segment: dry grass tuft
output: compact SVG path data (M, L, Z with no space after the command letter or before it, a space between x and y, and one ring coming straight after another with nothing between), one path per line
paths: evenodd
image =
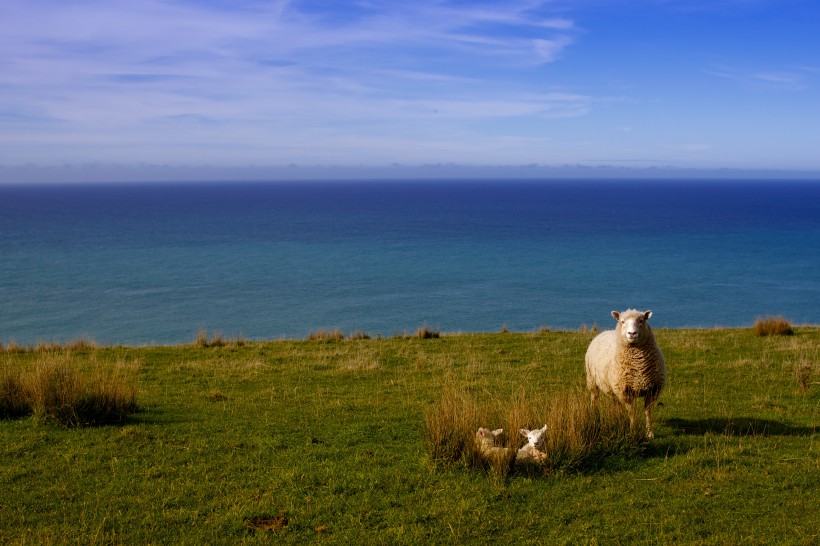
M226 345L225 341L220 334L215 334L214 337L209 339L208 336L207 330L203 328L198 331L194 344L199 347L205 348L212 347L222 347Z
M20 375L13 373L10 369L6 368L0 371L0 418L15 418L28 415L32 412L25 395Z
M323 330L313 331L308 334L307 339L313 341L335 342L344 340L344 335L340 329L336 329L332 330Z
M415 333L413 337L420 339L435 339L440 338L440 332L432 329L425 325L418 328Z
M598 468L611 456L633 456L642 453L647 444L641 428L631 433L627 414L615 403L603 397L594 405L588 394L580 389L565 391L548 397L544 394L520 392L509 399L498 399L486 394L480 403L464 389L451 385L446 386L440 400L425 412L428 454L433 461L449 464L462 463L469 467L489 467L494 474L503 476L513 470L514 454L526 441L517 432L522 428L530 429L548 425L546 440L546 461L541 465L527 465L522 471L548 475L558 471L576 472ZM509 456L489 461L483 460L473 442L479 426L505 429L500 446L511 448Z
M5 351L9 353L26 353L31 352L42 353L53 352L76 351L91 351L99 348L99 344L89 337L83 337L63 343L56 341L51 342L39 341L33 346L22 346L11 340L5 348L0 342L0 352Z
M76 351L93 350L99 348L99 344L91 338L87 337L82 337L75 340L67 342L62 346L66 350L72 350Z
M6 371L0 381L0 412L5 418L33 414L41 421L54 423L67 427L97 425L120 422L136 411L136 389L124 366L96 366L88 373L81 373L73 362L68 352L61 354L49 354L41 357L34 369L24 373L12 374Z
M477 404L465 390L457 387L452 381L448 381L441 396L440 400L426 411L424 417L426 427L428 452L433 462L454 463L464 460L470 465L480 462L480 457L474 445L475 434L480 426L486 426L480 419L481 412Z
M753 328L755 335L760 336L789 336L794 334L794 331L791 322L781 316L774 317L768 317L762 318L758 317Z
M3 350L8 353L20 353L25 351L25 349L12 340L7 343Z
M580 325L578 331L581 333L591 333L596 334L600 331L599 330L597 323L595 321L591 327L589 326L585 323Z

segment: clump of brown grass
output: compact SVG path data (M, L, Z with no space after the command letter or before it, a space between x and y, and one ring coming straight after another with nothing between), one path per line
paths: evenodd
M335 342L344 340L344 335L340 329L335 329L333 330L320 330L309 332L307 339L313 341Z
M14 373L9 369L0 370L0 418L16 418L31 414L32 412L25 395L20 375Z
M24 352L25 349L18 344L18 343L11 339L4 347L1 343L0 346L0 352L4 351L8 353L17 353Z
M68 342L63 345L64 350L72 350L77 351L90 350L97 349L99 346L96 341L89 337L82 337Z
M0 382L0 413L7 417L33 414L41 421L54 423L67 427L98 425L119 422L137 410L136 399L136 388L122 366L110 366L96 365L88 372L82 374L68 353L44 355L33 369L16 375L6 372Z
M629 457L642 453L647 444L642 430L630 431L628 417L622 407L604 397L594 404L582 389L571 389L548 396L543 393L528 393L524 390L506 399L484 394L480 403L464 389L451 385L446 386L440 400L428 409L425 415L428 453L433 461L450 464L462 463L469 467L488 467L497 475L505 476L513 469L547 475L560 471L578 472L598 468L610 457L618 455ZM522 428L538 428L548 424L546 439L546 460L540 465L513 466L515 453L526 441L517 432ZM494 428L500 425L505 429L500 446L509 448L509 456L488 461L483 459L473 441L479 426Z
M73 340L62 343L58 341L48 342L41 340L32 346L22 346L11 340L5 350L10 353L20 353L35 352L40 353L70 351L91 351L99 348L99 344L90 337L84 336ZM0 342L0 352L3 352L4 348Z
M591 327L584 323L580 325L578 331L581 333L590 333L597 334L599 330L597 323L595 321Z
M462 459L463 454L468 450L468 445L479 426L478 421L479 412L476 403L462 390L457 389L450 383L445 388L440 399L432 406L425 411L424 417L427 435L427 448L431 459L437 462L454 463Z
M789 336L794 334L793 328L790 322L781 316L771 317L757 318L753 328L755 335L760 336Z
M592 402L587 392L578 390L560 392L550 400L549 414L546 420L548 431L545 450L547 457L543 470L546 474L559 470L579 471L600 466L607 458L618 455L631 456L641 453L647 445L642 427L636 427L634 431L630 430L629 419L624 409L613 400L607 397L601 397L596 403Z
M418 328L415 333L413 337L420 339L435 339L440 338L440 332L436 330L430 328L426 325L425 325Z
M353 340L367 340L372 339L370 335L363 331L359 330L352 333L348 336L348 339Z
M194 344L199 347L205 348L212 347L221 347L225 346L225 342L220 334L215 334L210 340L208 336L207 330L203 328L198 331Z

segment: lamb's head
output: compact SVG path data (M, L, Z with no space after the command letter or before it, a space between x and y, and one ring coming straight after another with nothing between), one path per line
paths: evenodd
M530 430L524 429L520 429L520 434L528 439L528 446L541 450L544 450L545 435L547 428L546 423L542 428Z
M645 339L651 337L651 329L648 324L648 320L652 315L652 311L648 310L643 312L631 309L620 313L616 311L612 311L612 315L618 322L616 330L619 339L628 344L642 343Z
M483 427L478 429L475 440L476 441L476 445L483 449L495 446L497 437L503 433L503 429L491 430Z

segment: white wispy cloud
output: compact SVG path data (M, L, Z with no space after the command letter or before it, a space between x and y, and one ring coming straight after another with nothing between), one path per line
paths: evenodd
M0 5L0 89L0 118L10 122L0 127L0 162L38 160L50 153L65 160L76 154L107 154L118 162L147 155L175 155L188 162L206 150L242 161L252 158L282 160L283 150L307 156L314 150L347 149L356 139L398 150L409 133L457 134L465 138L464 122L497 118L537 116L547 118L585 115L592 101L586 96L555 93L534 94L525 80L488 81L483 72L555 62L572 43L573 21L549 15L546 3L526 1L455 4L434 0L403 4L392 2L351 3L343 13L317 11L297 1L214 3L163 0L85 1L80 2L7 0ZM41 143L37 151L24 144Z
M788 67L782 70L761 70L757 71L747 70L746 71L726 66L716 66L706 71L711 75L737 82L744 85L770 88L788 91L802 91L810 88L810 79L815 70L805 66L796 66Z
M537 39L533 41L535 50L543 62L551 62L555 61L563 50L568 46L572 44L574 40L572 38L565 36L560 36L554 39Z

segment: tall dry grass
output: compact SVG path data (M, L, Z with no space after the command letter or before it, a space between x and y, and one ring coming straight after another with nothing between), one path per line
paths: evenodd
M794 334L794 331L790 321L781 316L777 316L773 317L757 318L753 328L755 335L760 336L789 336Z
M89 426L120 422L137 410L135 381L124 366L96 364L89 370L81 371L68 353L44 353L32 369L16 373L6 370L0 380L0 413L7 417L13 417L32 414L39 420L67 427Z
M517 394L504 398L496 397L489 393L472 394L465 388L449 383L438 400L425 413L428 452L431 459L439 463L489 468L497 475L505 475L514 468L547 475L560 471L574 472L594 469L600 466L612 455L634 456L643 452L647 444L642 429L631 432L625 410L604 396L594 404L587 393L581 389L570 389L550 394L520 390ZM539 428L547 423L546 446L546 459L542 465L513 466L514 453L527 442L519 433L520 429ZM482 458L475 444L475 435L479 427L504 428L498 446L510 448L509 456L488 460Z
M22 381L19 373L15 373L5 367L0 373L0 418L15 418L28 415L32 412L24 391Z
M310 331L306 339L312 341L335 342L344 340L344 336L343 332L339 329L332 330L324 330Z
M19 353L36 352L40 353L47 352L78 351L82 351L93 350L99 348L99 344L90 337L85 336L64 342L54 341L53 342L39 341L33 346L23 346L12 340L5 346L0 342L0 353L4 352L11 353Z

